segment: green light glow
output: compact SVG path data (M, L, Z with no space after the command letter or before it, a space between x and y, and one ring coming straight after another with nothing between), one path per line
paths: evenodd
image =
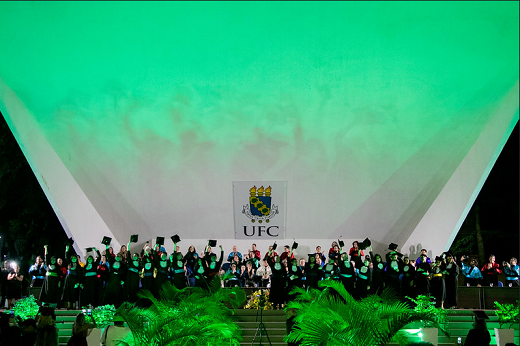
M230 189L232 180L276 180L289 182L288 224L299 238L315 238L317 228L332 236L348 231L360 238L368 231L357 226L345 226L345 222L373 196L390 210L369 202L372 215L362 215L363 220L382 216L381 227L413 230L510 92L514 95L518 74L518 2L1 2L0 7L0 77L28 109L43 134L79 186L116 236L146 232L153 234L178 227L196 238L207 238L209 229L232 229ZM218 208L198 213L206 200L223 201ZM395 189L404 193L387 200L376 193ZM10 100L2 99L2 112L14 120L17 115L6 110ZM327 215L313 222L300 215ZM366 227L380 233L375 224Z

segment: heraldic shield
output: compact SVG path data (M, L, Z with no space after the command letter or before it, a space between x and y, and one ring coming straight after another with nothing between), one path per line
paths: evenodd
M242 211L246 216L250 218L252 222L259 221L257 222L262 223L262 221L269 222L270 219L278 213L278 209L277 206L271 206L271 188L270 186L264 190L263 186L257 189L254 185L249 191L250 195L249 200L249 205L245 205L243 211Z
M251 195L254 193L252 190L257 188L253 187L250 191L250 209L252 214L260 217L264 216L269 215L271 207L271 188L269 187L264 191L263 186L256 190L256 195ZM263 195L265 191L265 196Z

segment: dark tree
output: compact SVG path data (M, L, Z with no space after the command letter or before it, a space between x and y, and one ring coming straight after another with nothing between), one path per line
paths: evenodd
M64 247L64 242L67 238L65 233L37 180L33 172L3 117L0 112L0 234L2 238L0 242L2 258L11 258L21 260L24 265L31 263L35 254L43 254L43 245L48 244L50 249L54 249L61 254L60 248Z

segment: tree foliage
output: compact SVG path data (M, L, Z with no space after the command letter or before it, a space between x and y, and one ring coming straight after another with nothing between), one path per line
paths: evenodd
M48 244L52 251L63 253L62 246L67 237L25 157L0 112L0 230L4 243L4 256L8 253L13 258L23 259L22 268L25 262L31 263L31 254L43 254L43 245Z

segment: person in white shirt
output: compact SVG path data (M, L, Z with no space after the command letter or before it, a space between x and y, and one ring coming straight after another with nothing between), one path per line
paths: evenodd
M129 328L125 326L124 319L120 316L116 315L114 318L114 325L110 325L105 328L101 337L100 342L102 346L113 346L118 345L120 341L125 339L132 332Z
M268 287L269 282L272 271L268 264L266 260L263 260L263 265L259 267L256 273L260 278L260 287Z

